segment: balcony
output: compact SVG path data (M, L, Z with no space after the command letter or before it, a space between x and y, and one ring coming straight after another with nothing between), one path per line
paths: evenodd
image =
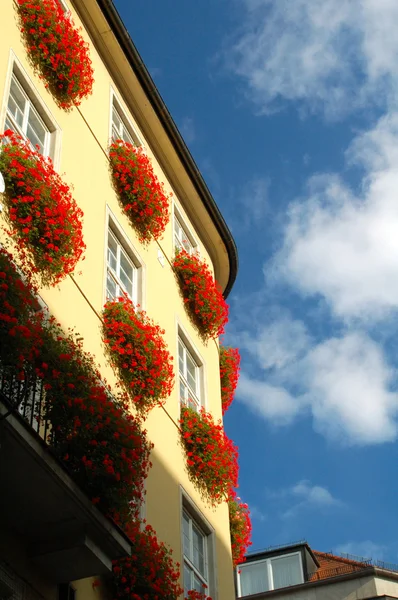
M15 376L3 372L0 377L0 529L19 540L24 548L29 562L38 567L48 580L58 584L107 573L112 570L112 560L129 555L131 551L129 540L114 523L105 517L74 482L68 473L52 453L49 443L52 435L51 426L41 418L44 393L42 382L36 378L28 383L17 381Z

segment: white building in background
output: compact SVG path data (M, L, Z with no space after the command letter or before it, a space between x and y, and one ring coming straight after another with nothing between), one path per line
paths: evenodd
M266 600L271 597L280 600L398 600L398 566L348 555L337 555L312 550L305 541L294 544L272 548L249 554L245 563L238 566L236 577L237 598L245 599Z

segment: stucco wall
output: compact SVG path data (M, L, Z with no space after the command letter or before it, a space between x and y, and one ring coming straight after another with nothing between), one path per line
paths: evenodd
M371 598L376 595L376 585L373 577L365 577L334 583L310 587L304 587L300 590L294 591L286 589L286 593L282 593L275 595L275 600L362 600Z
M111 211L144 265L145 284L144 307L151 318L165 330L165 338L177 369L177 323L182 326L204 363L206 407L217 418L221 418L218 347L214 341L203 343L188 319L169 262L173 256L173 229L171 220L159 245L155 242L143 247L120 209L110 181L106 151L109 139L111 87L117 92L117 88L88 36L83 33L90 43L95 76L94 94L82 103L81 109L66 113L59 109L39 78L32 71L17 27L14 0L3 0L1 9L0 42L0 128L4 125L5 112L12 55L17 58L37 93L52 115L62 131L62 141L59 165L59 170L66 182L73 187L73 195L84 213L84 236L87 246L86 259L77 266L75 278L80 290L69 277L55 289L41 290L41 295L51 311L65 327L75 327L84 340L85 349L94 354L101 367L102 375L112 383L114 377L104 358L99 329L100 321L83 296L82 291L96 311L100 312L105 299L105 256L107 210ZM178 443L177 423L179 416L178 385L164 406L172 419L161 409L153 410L146 424L150 440L154 441L153 466L147 481L146 517L156 530L160 539L173 547L175 559L181 561L181 518L180 487L181 485L216 532L218 598L231 600L234 595L229 536L228 510L226 503L214 511L205 505L187 477L183 454ZM173 192L165 176L148 146L156 172L168 191ZM190 223L199 242L201 255L210 262L210 258L201 238L201 233ZM94 590L84 582L84 597L89 599ZM130 118L141 137L145 140L139 124L130 113ZM166 259L163 267L157 258L160 249ZM79 25L79 20L72 7L73 16Z

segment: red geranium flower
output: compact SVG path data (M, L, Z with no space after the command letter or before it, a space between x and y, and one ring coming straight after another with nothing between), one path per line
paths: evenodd
M103 313L103 340L106 346L106 350L122 384L139 411L145 413L156 405L162 405L171 392L174 384L174 375L171 356L167 349L163 337L164 331L158 326L154 324L144 311L138 311L127 297L114 301L110 301L105 305Z
M136 147L122 140L118 140L111 145L109 155L111 172L114 186L119 198L120 203L123 210L129 218L131 224L137 232L141 242L147 242L158 239L163 233L170 217L169 211L170 199L154 172L150 159L142 147Z
M8 129L0 138L0 169L5 181L5 192L3 196L6 211L5 216L10 228L9 232L15 239L17 252L26 273L37 274L43 285L55 285L74 270L85 249L82 234L82 213L72 196L69 188L55 171L51 162L32 149L29 143Z
M17 0L17 6L22 34L24 38L30 60L34 68L44 80L59 106L64 109L68 110L74 105L78 106L82 100L92 92L93 80L93 72L91 60L89 56L89 47L74 24L70 13L66 14L58 0Z
M233 400L239 377L240 357L239 350L235 348L220 346L220 379L221 389L222 409L223 415L231 404Z
M212 505L216 505L227 499L231 489L238 486L238 454L236 446L226 435L221 422L215 423L211 415L203 410L199 413L188 407L181 407L181 434L180 439L187 457L187 468L189 477L199 490L204 498L209 501Z
M149 525L144 526L137 520L127 524L126 531L132 543L132 556L114 562L111 584L113 592L112 599L117 600L178 600L183 591L179 584L180 576L179 566L173 562L170 549L157 539L154 529Z
M216 338L224 332L224 328L228 320L228 306L207 264L196 255L191 255L184 250L179 250L172 264L177 275L185 305L188 310L192 321L196 326L201 334L205 338Z
M242 503L234 491L231 491L228 501L230 524L231 545L233 562L234 566L245 561L245 557L248 547L252 544L251 540L252 524L251 526L250 513L247 504Z

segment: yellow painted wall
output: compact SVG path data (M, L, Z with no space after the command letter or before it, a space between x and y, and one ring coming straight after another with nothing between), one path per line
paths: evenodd
M181 324L204 362L206 408L217 418L221 418L218 349L216 342L203 343L188 319L169 262L173 256L173 229L171 220L159 245L153 242L147 246L140 244L134 231L121 211L110 181L106 152L110 131L111 86L117 92L116 84L90 41L95 76L94 93L77 109L67 113L59 109L39 78L32 71L17 27L14 0L2 0L0 32L0 128L4 123L11 55L13 52L62 131L62 140L59 169L65 181L72 186L75 199L84 212L84 238L87 245L86 259L79 264L74 277L80 290L69 277L55 289L41 291L41 295L51 311L65 327L74 326L84 339L84 348L95 355L104 377L114 383L113 373L105 363L100 337L100 321L83 296L82 291L96 311L100 313L105 297L105 276L106 212L108 207L122 227L145 266L145 295L144 308L155 322L165 329L165 338L178 372L177 339L177 323ZM147 421L148 437L154 442L153 467L147 481L146 517L156 530L160 539L172 546L175 559L182 563L180 485L184 489L216 533L217 591L213 596L225 600L234 598L232 567L230 552L228 512L226 503L215 510L205 505L187 477L183 453L178 443L177 423L179 416L178 384L164 406L172 419L162 409L154 408ZM146 143L156 173L169 192L173 191ZM194 232L199 242L201 255L211 262L198 230ZM166 257L165 266L161 266L157 256L160 248ZM91 587L84 583L84 598L89 600ZM139 125L130 115L136 129L146 142ZM80 21L72 8L75 21ZM97 597L98 591L92 591L93 596Z

